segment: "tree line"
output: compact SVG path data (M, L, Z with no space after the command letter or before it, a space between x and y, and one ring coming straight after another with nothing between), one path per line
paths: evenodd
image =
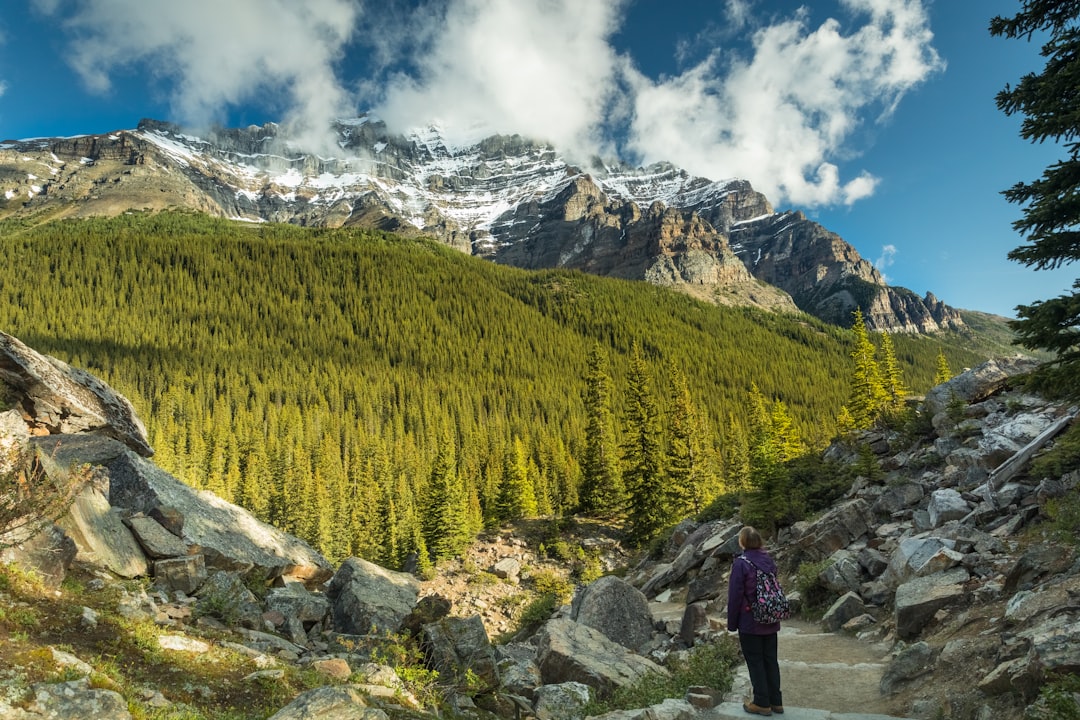
M97 374L131 399L146 424L157 464L195 487L207 488L312 543L333 560L356 554L394 568L449 557L483 528L513 517L609 512L604 476L619 473L629 531L642 541L679 513L698 512L726 490L746 484L745 460L755 449L751 387L807 447L819 447L832 437L850 386L853 333L809 318L713 306L663 288L567 271L530 272L491 264L428 241L403 239L377 231L242 224L189 213L133 213L113 218L0 224L0 325L33 347ZM928 388L940 352L956 367L978 363L981 354L946 338L897 337L894 355L910 386Z

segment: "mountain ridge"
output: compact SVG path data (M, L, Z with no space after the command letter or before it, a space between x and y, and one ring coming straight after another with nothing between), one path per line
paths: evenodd
M136 129L67 138L41 138L0 143L0 214L114 215L133 209L187 208L226 218L331 227L358 226L432 237L463 252L528 269L560 267L671 286L712 302L806 312L834 324L849 326L853 309L862 306L870 330L925 333L965 327L959 312L934 298L887 285L879 272L846 241L796 211L779 212L745 180L710 181L663 162L641 169L595 161L588 168L573 164L551 146L516 136L492 136L470 147L449 147L436 128L395 136L378 120L366 116L335 123L339 155L312 154L294 147L276 124L214 130L199 138L170 123L143 119Z

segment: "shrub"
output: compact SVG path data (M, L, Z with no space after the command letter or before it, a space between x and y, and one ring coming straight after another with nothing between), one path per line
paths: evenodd
M1045 507L1045 511L1051 521L1051 527L1061 541L1075 545L1080 544L1080 490L1074 490L1064 497L1048 500Z
M591 701L586 709L586 715L595 715L618 710L626 710L651 706L669 698L682 698L691 686L705 686L725 694L731 688L733 677L733 668L738 664L740 656L737 641L725 635L712 642L696 646L687 653L671 655L666 665L671 675L652 673L642 676L632 683L617 689L606 701Z
M65 513L78 494L91 479L92 473L89 467L85 466L62 473L58 473L59 477L50 476L37 458L27 456L16 446L11 449L6 457L0 457L0 549L23 542L41 531Z
M1080 468L1080 423L1074 423L1061 435L1057 439L1053 446L1034 459L1031 464L1030 475L1038 480L1047 477L1058 477Z
M831 560L827 558L816 562L805 562L799 565L795 574L795 585L801 596L804 609L812 612L823 609L829 597L829 591L820 580L821 573L831 565Z
M1035 716L1042 720L1080 720L1080 677L1073 675L1061 675L1055 677L1041 688L1039 698L1035 706L1039 709Z

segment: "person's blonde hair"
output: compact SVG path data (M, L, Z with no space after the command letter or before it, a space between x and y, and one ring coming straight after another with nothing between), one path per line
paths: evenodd
M763 541L759 532L754 528L750 526L744 526L740 531L738 536L740 545L745 549L756 549L763 547Z

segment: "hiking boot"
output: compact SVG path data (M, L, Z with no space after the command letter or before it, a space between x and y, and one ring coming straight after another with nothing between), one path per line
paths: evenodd
M751 702L744 702L743 707L744 711L750 714L765 716L770 716L774 713L771 708L767 706L765 707L759 706Z
M774 714L784 714L784 709L782 705L774 705L770 707Z

